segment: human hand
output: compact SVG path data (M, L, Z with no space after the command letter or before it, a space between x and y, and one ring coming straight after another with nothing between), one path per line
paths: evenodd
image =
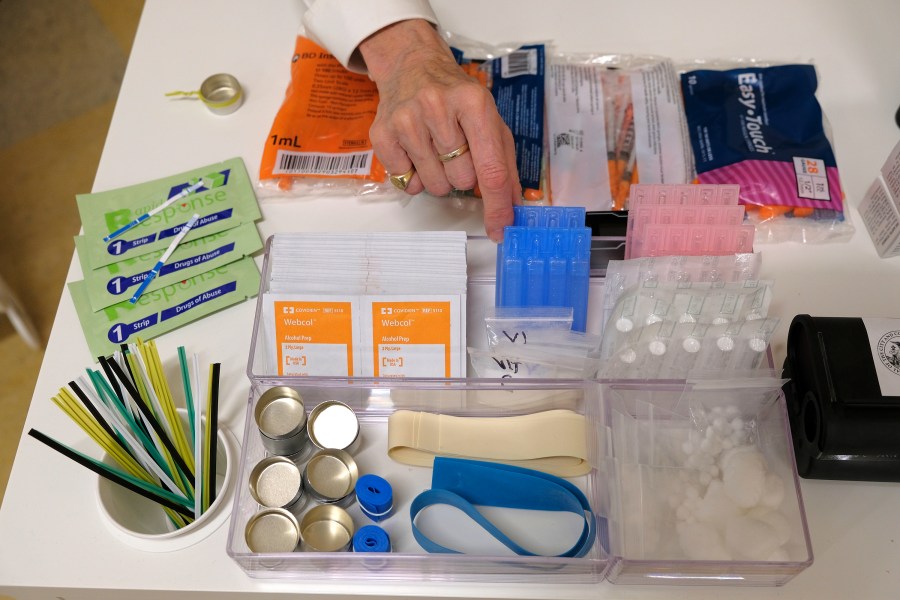
M522 192L517 172L513 136L497 111L493 97L486 88L466 74L456 62L445 42L430 24L423 20L408 20L386 27L363 41L359 48L371 77L379 89L379 108L370 133L375 152L389 173L399 175L414 170L404 190L412 196L426 190L435 196L445 196L454 189L467 190L478 186L483 200L485 231L494 242L502 240L504 227L513 223L512 205L520 202ZM469 149L452 158L441 157L467 145Z

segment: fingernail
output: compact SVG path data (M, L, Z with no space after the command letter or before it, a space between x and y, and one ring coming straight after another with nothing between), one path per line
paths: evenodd
M503 233L504 233L502 228L496 228L488 231L488 237L496 243L501 243L503 240Z

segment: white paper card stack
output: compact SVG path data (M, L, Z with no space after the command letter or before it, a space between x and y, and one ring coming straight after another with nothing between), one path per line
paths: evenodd
M465 377L465 316L467 276L465 232L428 232L356 233L295 233L274 235L269 251L270 281L263 299L263 314L267 348L280 376Z

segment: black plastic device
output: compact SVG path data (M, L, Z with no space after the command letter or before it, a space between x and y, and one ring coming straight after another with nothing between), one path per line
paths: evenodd
M784 385L798 473L805 478L877 481L900 481L900 397L883 394L876 369L888 368L887 376L891 377L893 356L900 351L900 318L896 322L898 331L888 331L881 338L880 350L873 352L870 334L863 319L798 315L793 320L789 329L784 374L790 381ZM884 360L884 366L875 363ZM900 379L900 366L896 374Z

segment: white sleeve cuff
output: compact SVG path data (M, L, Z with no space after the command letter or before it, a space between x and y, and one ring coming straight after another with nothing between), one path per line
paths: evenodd
M366 74L367 69L357 49L360 43L375 32L394 23L411 19L423 19L437 26L437 20L428 0L316 0L303 15L303 23L308 37L333 54L335 58L349 70Z

